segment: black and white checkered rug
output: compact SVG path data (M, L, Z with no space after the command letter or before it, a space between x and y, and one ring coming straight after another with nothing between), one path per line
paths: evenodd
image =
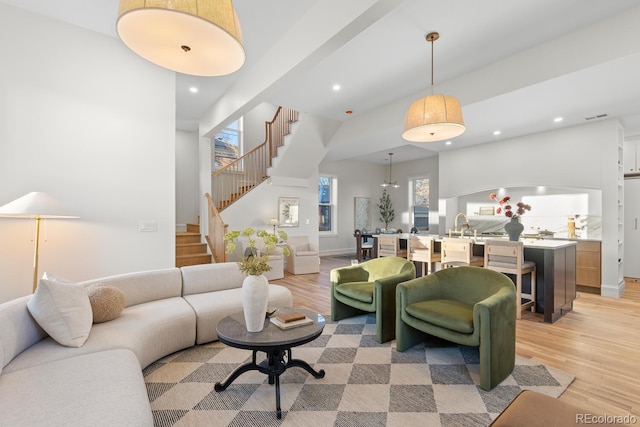
M228 347L219 342L198 346L168 356L145 368L144 374L156 426L367 426L486 426L509 404L522 389L530 389L558 397L574 379L573 375L517 356L514 373L489 393L476 386L480 382L477 348L463 347L435 339L401 353L395 350L395 342L379 344L375 341L375 318L370 314L333 323L328 318L323 334L317 339L303 346L293 348L293 357L307 361L317 370L324 369L327 375L317 380L301 368L290 368L281 377L281 391L282 419L276 419L274 386L268 384L266 375L254 371L243 374L223 392L215 392L212 387L252 356L250 351Z

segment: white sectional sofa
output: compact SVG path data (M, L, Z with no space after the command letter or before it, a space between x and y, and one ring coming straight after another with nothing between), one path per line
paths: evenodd
M0 426L153 426L153 418L141 370L155 361L176 351L217 339L216 325L225 316L242 310L241 288L244 277L235 263L220 263L125 274L82 282L85 287L99 283L117 288L125 295L126 307L115 320L93 324L86 342L80 347L68 347L59 344L44 331L32 316L27 306L31 295L0 304ZM291 307L292 295L285 287L271 284L269 294L269 307Z

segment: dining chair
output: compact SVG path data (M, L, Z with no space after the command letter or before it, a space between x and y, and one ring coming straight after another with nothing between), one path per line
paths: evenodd
M380 234L377 239L377 253L378 257L388 257L393 256L407 258L407 248L401 248L400 240L400 236L397 234Z
M373 242L369 241L365 242L363 239L361 230L356 229L354 233L356 240L356 257L359 262L368 257L368 259L372 259L373 255Z
M419 235L411 235L408 240L407 245L407 259L411 261L422 263L422 276L429 274L435 271L436 262L441 262L441 252L436 252L435 239L433 236ZM425 271L425 266L427 267Z
M485 240L484 259L484 267L499 272L506 274L511 274L516 276L516 301L517 309L516 313L517 319L521 319L521 311L531 307L531 312L535 312L536 284L536 265L534 261L524 261L524 249L523 242L500 240ZM530 274L531 278L530 293L522 293L522 278L523 274Z
M457 238L443 238L441 247L442 247L441 263L443 269L447 268L463 266L484 266L484 257L473 255L473 247L474 241L469 239Z

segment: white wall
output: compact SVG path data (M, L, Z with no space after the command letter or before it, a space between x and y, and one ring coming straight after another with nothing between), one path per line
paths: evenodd
M353 234L355 228L354 197L370 197L372 202L372 226L381 228L385 225L379 219L379 209L375 206L381 199L383 188L379 185L387 178L388 167L384 165L377 165L366 162L350 160L321 163L320 168L320 174L333 176L338 179L338 202L337 233L333 235L322 235L320 239L320 249L322 255L345 254L354 252L356 243ZM430 196L431 210L436 213L430 216L430 232L438 233L437 213L438 209L438 157L429 158L394 164L392 179L400 184L400 188L392 188L388 189L395 213L395 220L390 224L390 228L402 228L406 233L411 229L409 206L409 180L417 177L426 176L430 178Z
M199 158L199 141L197 132L189 132L177 130L176 133L175 153L176 151L176 224L198 223L199 214L199 180L198 176Z
M61 200L82 218L73 220L47 220L40 248L40 272L47 271L72 280L81 280L119 273L174 265L175 195L175 75L138 58L118 40L0 4L0 50L3 56L0 76L0 206L32 191L44 191ZM30 240L32 221L0 218L0 302L31 293L33 244ZM140 219L157 222L157 232L138 232Z
M624 283L619 276L618 260L621 256L617 243L623 237L618 225L622 220L618 212L618 146L622 144L622 131L618 120L612 119L562 129L534 134L447 152L440 153L440 198L452 200L451 205L457 207L456 197L483 191L490 192L502 187L558 186L602 190L602 295L619 296L624 290ZM447 227L453 227L450 219Z

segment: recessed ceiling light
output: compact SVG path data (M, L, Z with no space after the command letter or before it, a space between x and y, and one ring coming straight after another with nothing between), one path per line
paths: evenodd
M561 117L557 117L552 120L556 123L562 122L563 120L563 118Z
M339 91L341 88L342 87L338 84L334 84L332 88L334 92L335 91Z
M452 143L452 141L447 141L446 140L445 145L451 145Z
M501 133L501 131L499 130L497 130L493 132L493 135L500 135Z
M189 91L192 93L198 93L198 89L197 87L193 87L193 86L189 88Z

